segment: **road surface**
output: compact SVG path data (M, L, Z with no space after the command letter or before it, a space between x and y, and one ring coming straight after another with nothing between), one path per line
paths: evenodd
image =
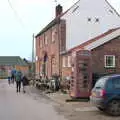
M52 104L52 102L50 102L45 99L41 96L42 97L38 100L33 97L30 95L26 93L25 94L21 92L22 93L16 93L15 85L10 84L12 85L9 86L7 82L7 80L0 80L0 120L67 120L64 117L64 116L58 114L55 110Z

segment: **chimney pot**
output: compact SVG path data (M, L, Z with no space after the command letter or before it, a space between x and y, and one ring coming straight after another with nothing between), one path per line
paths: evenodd
M60 15L61 15L61 14L63 10L62 6L60 4L56 6L56 17Z

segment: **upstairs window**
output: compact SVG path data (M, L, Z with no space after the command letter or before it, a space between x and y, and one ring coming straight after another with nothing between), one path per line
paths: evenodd
M95 18L95 22L99 22L99 18Z
M62 65L63 67L67 67L67 60L65 55L62 60Z
M105 67L110 68L115 67L115 56L113 55L105 55L105 59L104 57L105 61Z
M88 22L91 22L91 18L88 18Z
M45 45L49 44L48 43L48 37L46 33L45 35Z
M40 48L42 48L42 40L40 39L39 38Z
M57 32L56 28L53 28L52 31L52 42L55 42L57 36Z
M71 67L71 56L68 56L68 67Z
M38 40L38 44L40 48L40 40L41 40L39 36Z

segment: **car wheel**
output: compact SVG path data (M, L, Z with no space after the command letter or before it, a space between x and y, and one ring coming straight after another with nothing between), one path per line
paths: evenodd
M120 100L113 100L110 102L109 103L107 107L107 113L112 114L110 115L116 116L120 115Z
M104 108L98 107L97 107L100 111L104 111Z

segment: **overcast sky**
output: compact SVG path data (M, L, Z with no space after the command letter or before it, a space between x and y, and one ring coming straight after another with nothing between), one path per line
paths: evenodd
M32 49L32 34L35 33L35 35L40 31L41 31L43 27L49 23L55 16L55 7L56 3L54 1L56 0L0 0L0 56L20 56L23 58L31 59ZM66 10L73 4L79 0L58 0L59 4L60 2L63 7L64 12ZM120 0L108 0L115 9L120 13ZM93 0L89 0L91 1Z

